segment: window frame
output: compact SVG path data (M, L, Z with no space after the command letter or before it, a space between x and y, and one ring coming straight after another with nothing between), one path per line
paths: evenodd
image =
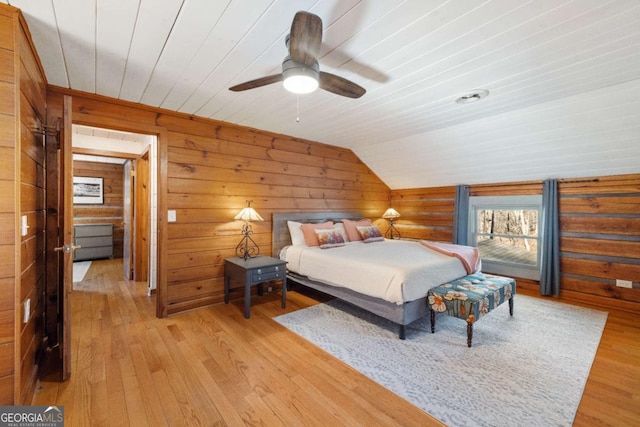
M477 237L478 233L477 214L479 210L534 210L538 212L538 229L537 246L536 265L534 266L523 264L482 259L482 270L497 274L501 274L536 280L540 280L540 274L541 256L544 236L543 218L542 195L528 195L524 196L471 196L469 199L467 236L469 245L477 247Z

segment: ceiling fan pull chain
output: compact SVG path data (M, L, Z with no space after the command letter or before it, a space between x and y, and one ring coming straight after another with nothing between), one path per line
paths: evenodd
M296 94L296 122L300 123L299 122L300 120L299 117L299 94Z

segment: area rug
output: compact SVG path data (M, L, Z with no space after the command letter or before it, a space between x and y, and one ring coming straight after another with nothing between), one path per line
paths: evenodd
M78 262L73 262L73 283L79 282L83 280L91 265L92 261L82 261Z
M399 340L397 325L338 300L331 301L277 317L275 320L446 424L452 426L570 426L573 422L606 321L607 313L516 294L513 317L509 316L507 303L474 324L473 347L466 346L466 321L439 314L436 323L436 334L431 334L428 316L408 326L406 340Z

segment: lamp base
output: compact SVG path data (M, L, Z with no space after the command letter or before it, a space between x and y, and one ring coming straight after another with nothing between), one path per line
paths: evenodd
M399 232L396 228L393 222L394 221L390 221L390 225L388 230L387 230L385 234L385 238L393 240L394 239L401 239L401 236Z
M245 260L248 258L253 258L259 255L259 247L255 241L251 237L252 231L251 227L248 223L244 223L242 231L244 236L243 238L236 247L236 256L240 258L244 258Z

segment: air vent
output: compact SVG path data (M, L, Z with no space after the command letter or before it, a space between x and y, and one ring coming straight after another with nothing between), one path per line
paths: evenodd
M457 98L455 102L459 104L466 104L476 102L488 96L489 91L484 89L477 89Z

